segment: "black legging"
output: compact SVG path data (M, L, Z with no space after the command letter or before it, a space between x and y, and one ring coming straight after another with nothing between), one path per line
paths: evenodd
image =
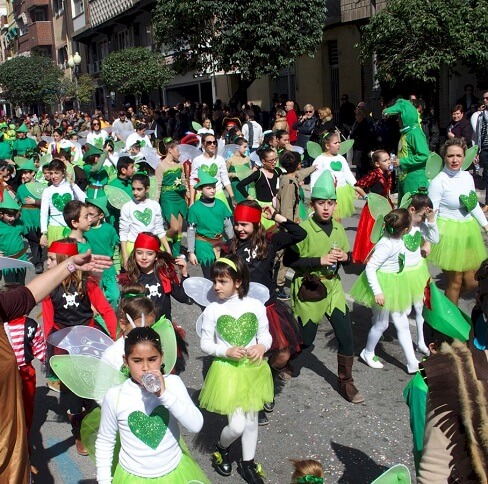
M350 316L347 306L345 313L336 308L335 308L330 316L326 315L332 326L336 338L338 342L338 353L347 356L352 356L354 353L354 343L352 327ZM309 320L302 328L303 347L308 347L312 345L315 339L319 325Z

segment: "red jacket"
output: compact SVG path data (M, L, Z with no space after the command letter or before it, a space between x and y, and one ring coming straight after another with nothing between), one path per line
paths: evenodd
M294 125L298 120L297 114L296 114L295 110L292 109L286 113L286 119L290 128L290 132L289 135L290 139L290 143L295 143L298 139L298 132L297 130L292 128Z

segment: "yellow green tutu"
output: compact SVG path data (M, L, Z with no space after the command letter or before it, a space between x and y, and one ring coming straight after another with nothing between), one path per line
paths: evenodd
M210 484L210 481L199 466L191 457L184 453L183 453L179 464L174 470L163 476L154 478L139 477L130 473L124 469L118 464L112 482L114 484L143 484L147 483L154 484L186 484L190 483L199 484Z
M204 382L202 390L199 397L200 407L214 413L229 415L239 408L246 412L256 412L263 409L264 404L273 400L274 396L273 382L270 367L264 359L261 363L254 363L246 359L238 361L222 358L215 358L212 363Z
M59 240L68 237L71 231L70 227L64 226L60 226L48 225L48 230L47 234L48 242L49 246L53 241Z
M473 218L465 220L454 220L438 217L437 222L439 232L440 240L438 244L432 244L432 249L430 254L428 260L442 269L446 271L452 271L463 272L478 269L483 261L487 258L487 253L478 222Z
M403 312L408 310L413 305L413 299L410 291L406 290L407 284L407 278L404 271L397 273L377 271L377 275L380 286L383 290L385 301L383 308L390 311ZM377 306L373 292L367 280L365 270L359 277L351 288L350 295L357 302L367 307Z
M424 291L430 276L427 265L426 261L423 257L420 262L414 266L409 267L405 267L403 271L405 278L405 283L408 285L410 294L411 294L413 303L423 300L424 296Z
M354 203L355 195L355 191L353 186L347 184L347 185L336 188L337 200L337 205L334 214L335 218L346 218L351 216L355 211Z

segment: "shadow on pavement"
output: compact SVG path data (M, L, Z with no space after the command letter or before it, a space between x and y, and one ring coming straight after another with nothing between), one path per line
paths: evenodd
M344 466L344 472L337 482L340 484L360 483L370 483L389 468L381 465L380 465L373 461L368 455L361 451L354 448L348 447L335 442L331 442L331 446L337 456Z

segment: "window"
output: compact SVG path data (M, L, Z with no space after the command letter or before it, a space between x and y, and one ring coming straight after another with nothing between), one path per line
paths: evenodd
M73 18L79 15L84 12L84 0L72 0L72 6Z
M53 0L53 10L54 14L58 16L61 15L64 9L64 7L63 0Z
M132 27L129 28L122 31L117 34L118 42L118 46L119 50L129 48L134 46L134 31Z
M40 21L46 21L48 20L48 16L47 7L37 7L31 11L31 18L33 23Z
M67 52L66 47L63 47L57 50L57 61L58 65L63 69L66 69L67 65Z

